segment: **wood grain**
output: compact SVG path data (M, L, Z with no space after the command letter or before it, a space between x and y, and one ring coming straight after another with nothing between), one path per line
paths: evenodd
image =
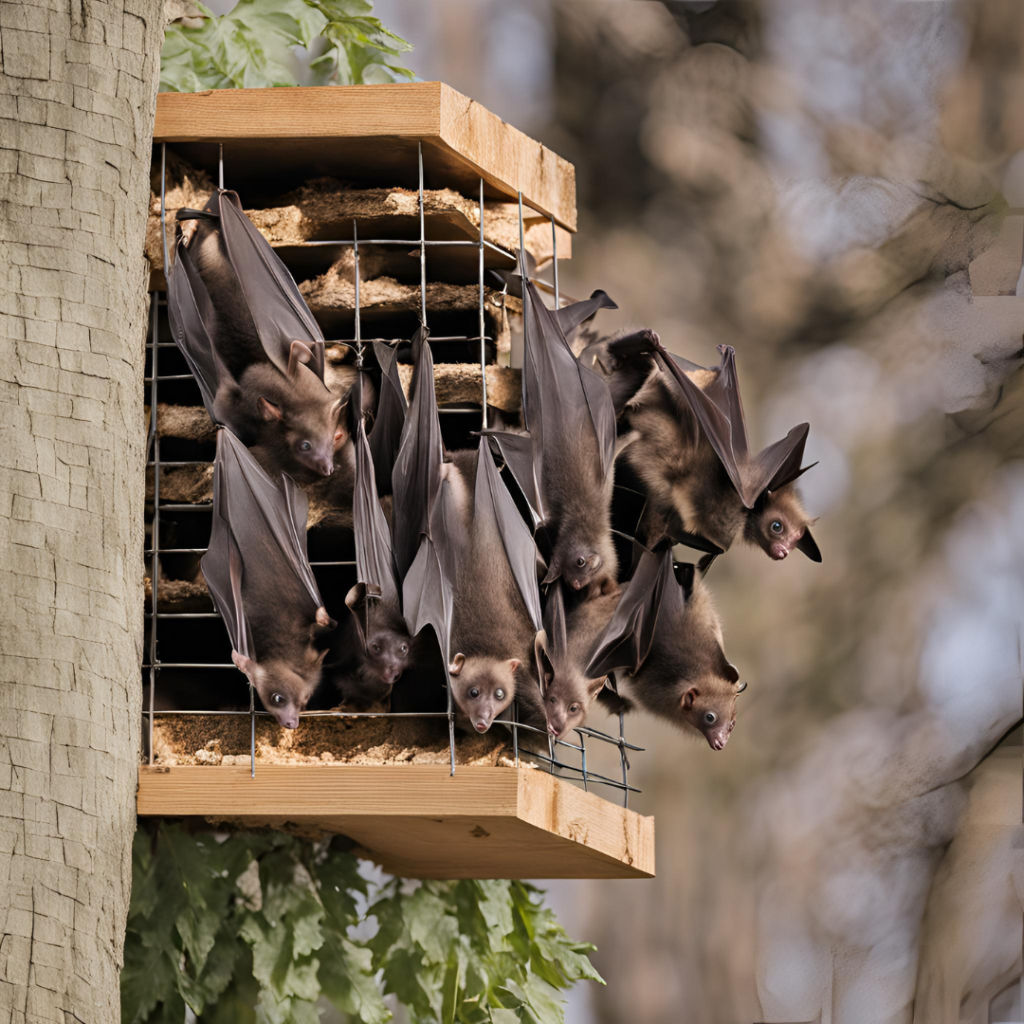
M225 143L225 159L246 171L268 159L309 165L311 173L326 174L344 167L355 178L366 167L415 169L415 143L423 141L425 178L476 196L478 177L484 178L490 198L515 199L521 189L525 202L572 232L576 230L575 175L573 165L443 82L423 82L358 86L223 90L194 93L159 93L154 141L173 143Z
M140 816L196 816L230 820L246 826L292 827L341 833L355 840L366 855L397 875L424 878L637 878L654 876L654 821L544 772L528 769L463 766L452 776L444 765L258 765L255 779L245 766L183 766L140 769L138 812Z

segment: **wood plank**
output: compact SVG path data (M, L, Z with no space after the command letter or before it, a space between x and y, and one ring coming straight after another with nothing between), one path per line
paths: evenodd
M389 871L409 878L558 878L569 877L628 878L654 876L654 821L535 769L460 766L453 777L445 765L259 765L253 779L245 766L141 767L137 809L140 816L200 816L248 827L266 826L341 833L357 841L364 853Z
M233 163L240 174L225 174L234 183L269 158L277 165L308 166L313 175L349 171L354 176L369 168L407 175L416 168L415 145L424 142L424 169L430 185L454 187L471 197L476 195L478 178L483 176L490 196L515 200L520 189L526 202L570 231L576 231L575 172L570 163L444 83L428 82L336 87L310 87L206 91L198 93L159 93L153 141L173 143L225 143L225 168ZM196 149L186 150L194 162Z

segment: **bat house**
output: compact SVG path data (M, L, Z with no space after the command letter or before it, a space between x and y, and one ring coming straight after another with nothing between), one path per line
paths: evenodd
M287 269L323 340L314 362L326 389L346 397L359 380L359 406L389 386L410 391L410 341L422 325L428 328L441 439L449 452L478 448L478 431L502 426L520 414L520 361L515 344L523 307L516 252L547 304L561 307L557 261L570 258L576 223L574 167L443 83L163 93L158 97L147 252L152 272L145 397L149 426L146 550L146 650L142 673L145 741L137 801L141 816L192 817L239 827L275 827L303 834L343 833L359 851L399 875L427 878L651 877L654 873L654 820L630 809L629 755L639 749L626 739L622 721L608 731L582 727L558 740L511 718L480 736L456 730L450 696L447 711L307 709L297 730L280 728L231 659L232 646L200 567L213 525L217 435L191 362L173 339L166 298L168 263L174 300L176 238L228 195ZM307 534L293 541L315 576L308 587L334 617L358 579L352 506L308 486Z

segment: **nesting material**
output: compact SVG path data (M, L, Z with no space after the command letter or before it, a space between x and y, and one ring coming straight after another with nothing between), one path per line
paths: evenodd
M213 464L197 464L178 467L162 467L160 477L160 496L161 502L188 504L212 503ZM154 467L148 467L147 472L146 498L148 502L152 502L154 497Z
M379 236L412 239L419 238L419 192L400 188L355 189L336 179L318 178L284 196L267 209L248 209L244 212L272 246L300 245L308 241L351 240L353 219L358 221L362 238ZM476 242L479 237L479 203L450 189L423 190L424 225L428 238ZM174 216L180 207L202 208L214 189L210 177L169 152L168 157L166 208L169 243L173 238ZM519 247L518 203L484 201L484 239L510 252L509 267L514 265L510 254ZM524 211L524 244L539 265L552 258L551 222L528 209ZM159 178L158 172L152 184L145 250L153 271L163 271ZM381 254L361 254L362 274L375 277L373 261L387 259ZM559 253L563 257L570 255L571 236L559 228Z
M158 412L157 425L159 436L193 441L199 443L214 443L216 438L216 429L204 406L180 406L161 403L157 405Z
M214 607L204 578L200 575L194 580L168 579L161 577L158 586L158 610L180 612L206 612L213 611ZM145 596L147 604L151 602L152 592L151 579L147 576L144 580Z
M479 404L481 399L481 374L479 364L437 363L434 368L435 384L438 404L442 406L465 403ZM506 412L519 412L521 407L521 370L489 364L487 368L487 404ZM413 366L400 364L398 369L406 396L410 397Z
M265 716L256 717L256 759L258 764L386 765L415 764L449 764L450 757L447 720L338 717L305 717L299 730L285 730ZM246 715L155 716L153 734L154 763L165 766L207 764L250 765L250 718ZM492 766L515 765L509 735L497 729L485 734L460 736L456 744L456 764L461 765Z

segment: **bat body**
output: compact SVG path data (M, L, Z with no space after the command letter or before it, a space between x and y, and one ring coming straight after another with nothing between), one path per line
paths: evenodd
M391 532L377 493L375 466L365 429L364 396L368 389L360 372L353 389L354 487L352 503L358 582L345 597L350 619L339 642L333 645L327 673L342 702L356 710L364 710L371 704L386 700L411 660L413 645L402 614Z
M546 308L535 285L523 272L524 330L523 410L527 434L492 432L539 524L538 538L549 568L543 584L562 579L572 590L585 590L592 596L614 585L617 569L610 514L616 443L615 411L606 380L577 360L565 336L601 308L616 308L605 292L595 292L590 299L556 311Z
M537 684L529 676L530 651L541 620L535 544L496 468L488 439L482 438L476 451L457 452L444 461L433 381L433 362L423 329L413 341L414 372L411 398L392 475L396 565L403 579L403 610L412 636L429 624L437 637L460 723L484 733L518 694L529 701Z
M707 587L691 565L674 566L670 547L660 552L643 551L631 580L626 586L585 673L592 677L615 670L616 692L602 691L599 699L613 712L639 707L687 731L704 737L713 750L723 750L736 723L736 697L746 688L724 654L721 625Z
M621 595L617 589L578 603L567 611L561 585L557 582L548 590L544 614L544 632L536 638L534 655L541 687L543 707L548 733L557 738L563 738L573 729L584 725L593 703L605 685L607 672L591 676L587 671L596 643L612 617Z
M283 264L243 213L236 194L216 191L203 211L179 211L179 220L195 219L198 225L189 244L179 236L174 266L168 271L168 306L173 336L198 382L213 422L228 426L244 444L259 446L262 460L272 473L283 471L302 483L333 473L334 453L345 440L342 418L343 402L324 385L324 347L322 334Z
M621 429L632 439L621 455L622 462L641 483L649 499L642 527L643 541L653 546L666 536L716 554L727 551L737 539L759 546L774 560L783 560L794 549L819 562L822 558L809 529L811 522L793 482L806 470L800 467L809 425L796 426L785 439L752 456L749 452L732 348L724 347L721 366L710 370L665 354L653 358L642 348L661 345L654 332L644 331L611 341L603 358L620 385L612 388L620 398L636 384L638 367L646 373L638 389L622 404Z
M201 565L215 603L222 616L232 642L232 660L254 686L266 710L285 728L298 728L299 716L320 682L326 637L337 624L326 614L306 553L306 498L288 476L273 480L228 429L218 431L214 479L213 530Z

